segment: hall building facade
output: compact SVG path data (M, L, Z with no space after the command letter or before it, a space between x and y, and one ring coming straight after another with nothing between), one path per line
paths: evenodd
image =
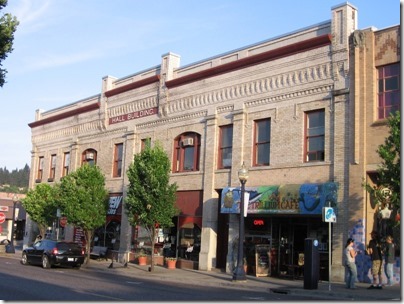
M124 207L128 181L126 172L135 154L140 152L146 144L160 142L172 161L171 181L178 185L176 204L182 212L173 220L174 228L158 230L156 255L173 255L178 257L177 267L187 267L207 271L217 267L231 272L234 268L239 218L240 184L237 173L243 162L250 172L246 187L249 195L245 225L246 262L248 275L299 276L299 258L304 250L304 239L313 238L319 241L321 279L344 280L343 247L356 223L350 213L352 209L363 210L363 202L350 200L351 191L362 191L349 186L352 132L350 117L354 95L350 92L350 68L352 64L352 35L357 29L357 9L348 2L331 8L330 20L181 67L179 55L170 52L162 56L160 65L120 78L107 76L102 79L102 89L99 94L47 111L37 110L34 122L29 124L32 132L32 153L30 187L45 182L52 184L84 163L97 164L106 177L106 186L110 194L110 207L104 228L100 228L93 243L104 245L123 254L132 252L148 246L141 227L130 227ZM331 225L322 220L323 207L332 207L336 213L337 221ZM71 227L64 230L63 238L80 240L79 232ZM25 244L32 242L34 226L28 216ZM270 252L257 262L259 252Z

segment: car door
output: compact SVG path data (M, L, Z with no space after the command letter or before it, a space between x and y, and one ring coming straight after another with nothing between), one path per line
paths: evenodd
M43 240L36 242L33 246L32 252L29 255L31 259L31 263L36 264L41 264L42 260L42 256L46 245L46 241L44 240Z

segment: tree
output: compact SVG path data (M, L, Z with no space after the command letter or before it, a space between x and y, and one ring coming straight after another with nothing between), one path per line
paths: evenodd
M154 250L156 235L156 228L166 228L173 227L172 218L178 214L178 210L175 206L177 185L169 183L170 163L168 156L159 143L156 143L154 149L147 144L145 149L140 153L135 155L133 161L127 171L129 182L128 190L125 203L125 207L128 218L131 225L139 225L147 230L151 244L151 271L154 271Z
M48 226L52 226L53 221L56 217L57 207L55 200L56 196L55 192L55 188L47 184L41 184L43 183L37 185L34 189L30 189L27 194L26 197L21 200L24 208L29 215L30 215L31 219L37 223L41 235L44 235Z
M19 23L15 17L7 13L0 17L0 87L4 87L3 86L5 82L5 77L8 70L1 68L3 62L7 57L8 53L11 53L13 49L14 32L15 32ZM7 6L7 0L0 0L0 10Z
M400 124L401 119L399 110L392 114L391 113L388 120L389 130L389 136L385 139L385 143L379 146L377 152L382 160L382 162L378 171L379 177L378 185L386 188L391 189L390 202L396 209L400 208L400 194L401 190L400 183L401 165L400 161L401 143L400 139L401 135Z
M64 177L58 186L58 203L61 209L63 215L67 217L68 223L80 228L83 230L85 238L87 255L86 264L90 261L90 247L94 234L95 229L105 224L108 207L108 191L105 187L105 178L98 166L91 166L85 163L82 167Z

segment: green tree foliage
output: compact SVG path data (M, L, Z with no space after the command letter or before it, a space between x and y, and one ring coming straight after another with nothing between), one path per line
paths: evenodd
M385 140L384 144L380 145L377 152L382 160L382 163L378 171L379 177L379 185L390 189L391 191L390 201L396 209L400 208L400 183L401 167L400 163L401 161L401 143L400 139L401 135L400 124L401 123L400 112L396 110L395 115L391 114L388 120L389 130L389 136Z
M6 13L0 17L0 87L4 86L7 70L2 68L2 63L7 57L8 53L12 52L13 48L11 47L13 46L14 34L16 30L19 23L15 17L10 14ZM0 10L4 9L7 5L8 0L0 0Z
M86 244L86 249L87 255L86 264L90 259L90 247L92 238L93 238L95 229L105 224L108 207L108 191L105 187L105 178L98 166L91 166L85 163L82 167L64 177L58 185L58 203L63 215L67 217L68 223L81 228L84 233Z
M133 160L127 172L129 181L128 191L125 203L125 207L128 218L131 225L140 225L148 231L151 244L151 271L154 271L154 248L156 236L156 228L167 228L173 226L172 218L179 213L175 205L177 185L169 183L170 179L170 162L168 156L159 143L153 148L147 145L145 149L140 153L135 155Z
M52 223L56 217L56 212L57 208L55 200L56 197L55 188L49 185L50 184L38 184L34 189L30 189L27 194L26 197L21 200L24 208L29 215L30 215L31 219L37 223L41 235L44 235L48 226L52 226Z

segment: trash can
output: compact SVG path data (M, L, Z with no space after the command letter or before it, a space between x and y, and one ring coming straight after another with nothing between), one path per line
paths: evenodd
M305 238L304 267L304 289L318 289L319 273L319 257L318 244L318 240L310 238Z

